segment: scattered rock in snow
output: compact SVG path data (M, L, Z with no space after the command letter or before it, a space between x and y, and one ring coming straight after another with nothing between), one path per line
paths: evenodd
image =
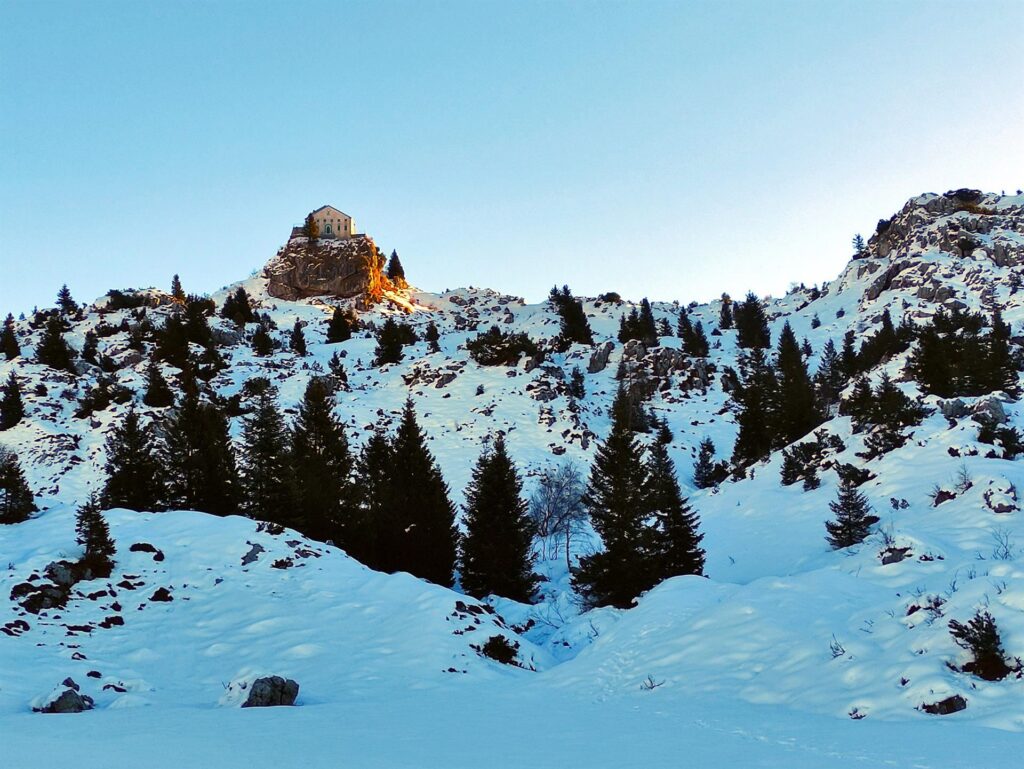
M276 675L256 679L250 686L248 696L241 707L245 708L250 707L289 706L294 705L299 691L299 686L297 682L291 679L286 679Z
M937 702L928 704L922 704L919 709L926 713L937 715L947 715L964 710L967 706L967 700L958 694Z

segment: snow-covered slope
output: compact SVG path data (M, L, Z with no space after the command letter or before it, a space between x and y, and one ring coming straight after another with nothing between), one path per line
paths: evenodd
M394 708L415 736L439 735L483 761L486 744L474 730L503 728L500 750L537 740L533 764L590 758L591 765L623 766L642 756L665 761L684 749L709 760L729 739L748 749L744 764L785 767L867 765L1012 766L1010 733L974 731L973 724L1024 731L1024 680L986 683L948 667L966 659L949 635L947 624L985 606L996 617L1008 654L1024 656L1024 531L1015 498L1024 481L1019 462L988 456L970 417L946 419L937 408L898 450L866 463L848 417L834 417L821 427L843 441L836 460L868 468L875 477L861 487L882 520L862 547L835 552L825 542L824 526L838 481L830 469L816 491L779 485L780 455L714 490L694 490L690 471L699 441L710 436L725 459L737 432L722 374L738 360L734 331L714 335L706 370L671 356L681 341L671 336L650 352L615 343L606 366L591 365L594 349L577 345L537 366L480 367L466 354L465 341L491 325L549 340L558 333L558 315L549 303L535 305L486 289L400 293L359 317L370 327L395 313L421 331L433 320L441 332L439 353L420 341L397 364L373 367L374 339L368 330L341 344L325 345L326 322L335 304L327 298L288 302L269 297L263 276L241 284L286 335L297 319L304 322L309 356L280 352L258 359L228 321L212 321L229 366L210 383L223 396L236 395L253 375L271 378L287 411L336 351L344 356L350 389L339 394L337 411L357 445L374 427L392 427L409 394L457 502L480 449L500 430L531 487L541 469L571 459L585 468L606 431L622 358L636 359L659 383L650 405L674 431L671 454L702 521L708 578L675 578L655 588L630 611L603 609L580 614L559 558L543 561L544 599L532 608L493 598L494 615L456 593L412 578L371 572L332 547L258 529L255 521L184 512L154 514L109 511L119 561L113 578L76 586L84 595L45 616L25 615L7 595L53 560L75 556L73 508L101 483L104 435L128 407L116 405L83 420L73 416L78 398L100 375L92 366L76 379L31 362L39 332L17 323L23 357L0 363L0 382L13 370L22 381L28 417L0 438L18 453L43 511L32 521L0 529L0 628L19 619L30 626L0 637L0 732L45 733L29 704L69 675L96 699L99 710L84 717L98 725L112 707L126 709L117 728L153 728L133 707L146 704L205 735L241 727L238 714L211 715L229 682L266 671L299 679L304 714L283 716L299 730L351 729L352 744L334 736L325 742L360 765L434 765L400 742L381 749L379 764L346 751L382 725L377 709ZM828 338L839 344L848 329L867 338L887 307L895 320L928 318L939 306L1001 311L1016 332L1024 322L1024 196L925 195L914 199L876 233L837 279L818 289L799 288L767 303L774 340L785 321L812 346L811 368ZM116 379L139 393L146 364L120 331L100 339L100 351L123 364ZM633 304L590 299L583 303L600 350ZM494 633L517 640L526 669L501 667L471 648ZM66 336L76 349L99 323L116 328L131 314L93 309ZM939 719L917 709L956 693L968 699L967 710ZM260 714L255 740L270 754L284 727ZM952 491L964 467L973 485L936 508L929 495L936 483ZM586 396L572 409L565 386L575 365L585 372ZM881 364L908 394L921 394L904 375L906 353ZM689 308L706 329L717 328L720 302ZM628 752L609 737L617 728L631 729L642 744ZM674 326L680 304L657 303L653 313ZM903 560L882 565L882 552L909 547ZM1019 404L1004 403L1010 422L1024 427ZM130 551L134 543L150 543L164 555ZM467 732L450 728L444 715L466 719ZM169 588L173 602L151 600L158 587ZM915 721L913 729L894 730L882 721ZM454 747L445 765L467 765ZM251 563L241 563L254 544L264 548ZM583 537L575 556L599 545ZM158 326L170 307L149 310ZM160 414L135 400L146 419ZM235 285L213 295L219 306ZM125 623L98 627L112 615Z

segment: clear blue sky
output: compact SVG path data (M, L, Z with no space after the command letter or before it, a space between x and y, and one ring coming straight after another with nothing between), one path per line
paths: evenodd
M79 299L92 299L113 287L166 285L177 271L190 291L210 292L264 264L308 210L328 202L347 212L388 251L397 247L412 282L429 290L476 284L539 300L552 284L568 282L581 295L616 289L627 297L707 299L724 292L782 293L791 281L817 282L834 277L845 262L852 233L869 231L912 195L964 186L1008 192L1024 185L1024 2L471 2L51 2L2 0L0 9L0 313L50 304L63 281Z

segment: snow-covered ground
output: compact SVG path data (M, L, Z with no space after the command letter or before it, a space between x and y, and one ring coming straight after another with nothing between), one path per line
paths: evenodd
M861 547L833 553L823 537L838 479L829 469L816 490L780 486L778 453L740 481L702 492L691 487L691 465L705 435L728 457L737 431L721 373L737 364L734 331L712 336L710 384L693 387L692 370L672 371L651 404L675 432L671 452L706 536L707 578L675 578L651 590L634 609L579 612L560 556L542 561L543 600L533 608L494 598L486 610L457 593L410 577L373 573L330 546L258 530L256 521L191 513L107 513L119 550L112 578L79 584L68 608L35 617L6 600L12 589L56 559L75 556L73 508L101 483L104 436L128 408L116 405L87 419L74 419L75 401L98 375L89 370L78 381L30 362L37 333L18 323L24 357L0 364L0 383L14 370L22 381L29 418L0 437L19 454L43 511L27 523L0 527L0 629L22 619L30 629L0 635L0 761L11 767L218 766L530 766L1013 767L1024 724L1024 680L987 683L950 668L967 659L949 635L948 624L985 606L997 620L1007 653L1024 657L1024 530L1016 496L1024 484L1021 462L989 457L970 417L948 420L937 411L914 430L906 446L870 463L856 456L864 441L841 416L822 426L845 444L834 459L867 468L876 476L862 486L881 522ZM259 276L242 283L286 335L297 318L305 322L310 354L256 358L244 342L221 350L231 365L211 383L222 396L234 395L252 375L271 378L287 411L335 351L343 354L351 388L339 396L337 411L357 446L374 426L392 427L409 394L457 502L485 440L500 429L531 490L540 470L571 459L585 469L605 432L623 346L616 343L605 369L585 376L586 395L573 412L562 383L575 365L587 372L591 349L577 345L535 369L478 366L465 354L464 341L493 324L544 340L559 332L555 310L484 289L402 293L402 305L386 304L360 316L371 324L394 312L422 330L431 319L441 329L440 353L414 344L400 364L372 367L374 341L367 332L337 346L323 343L330 303L275 301ZM917 241L899 254L855 260L817 296L801 289L768 303L774 340L786 320L812 345L811 368L828 338L838 345L848 328L864 339L888 307L894 319L931 315L936 281L970 309L1000 308L1017 333L1024 322L1024 293L1012 288L1020 268L942 251L933 241L966 215L923 216L913 207L901 213ZM300 682L299 708L262 711L225 706L225 686L261 673L289 676ZM97 710L76 716L42 717L29 706L70 675L96 702ZM633 305L585 301L597 342L615 338L619 317ZM496 633L519 642L522 668L501 666L472 649ZM968 699L967 710L940 718L918 710L956 693ZM1024 243L1024 226L976 234L983 243ZM125 333L102 337L100 350L116 359L130 357ZM935 508L929 495L936 484L953 492L963 470L972 486ZM905 354L882 365L909 395L919 394L913 382L902 380ZM66 337L77 349L100 318L92 311ZM709 330L718 326L719 302L689 310ZM118 371L119 382L141 389L144 360ZM904 561L882 565L882 550L909 547ZM992 198L993 210L1018 210L1024 199ZM653 307L675 327L678 303ZM1010 422L1024 428L1019 404L1004 403ZM152 601L156 589L167 587L174 601ZM598 546L583 536L574 555ZM126 311L102 319L117 327ZM151 544L163 557L131 548Z

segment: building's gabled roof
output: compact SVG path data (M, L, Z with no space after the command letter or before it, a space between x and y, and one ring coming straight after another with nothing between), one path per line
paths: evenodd
M336 211L341 214L349 218L352 218L347 214L333 206L329 205L325 205L311 212L315 214L321 212L326 209L330 209Z

